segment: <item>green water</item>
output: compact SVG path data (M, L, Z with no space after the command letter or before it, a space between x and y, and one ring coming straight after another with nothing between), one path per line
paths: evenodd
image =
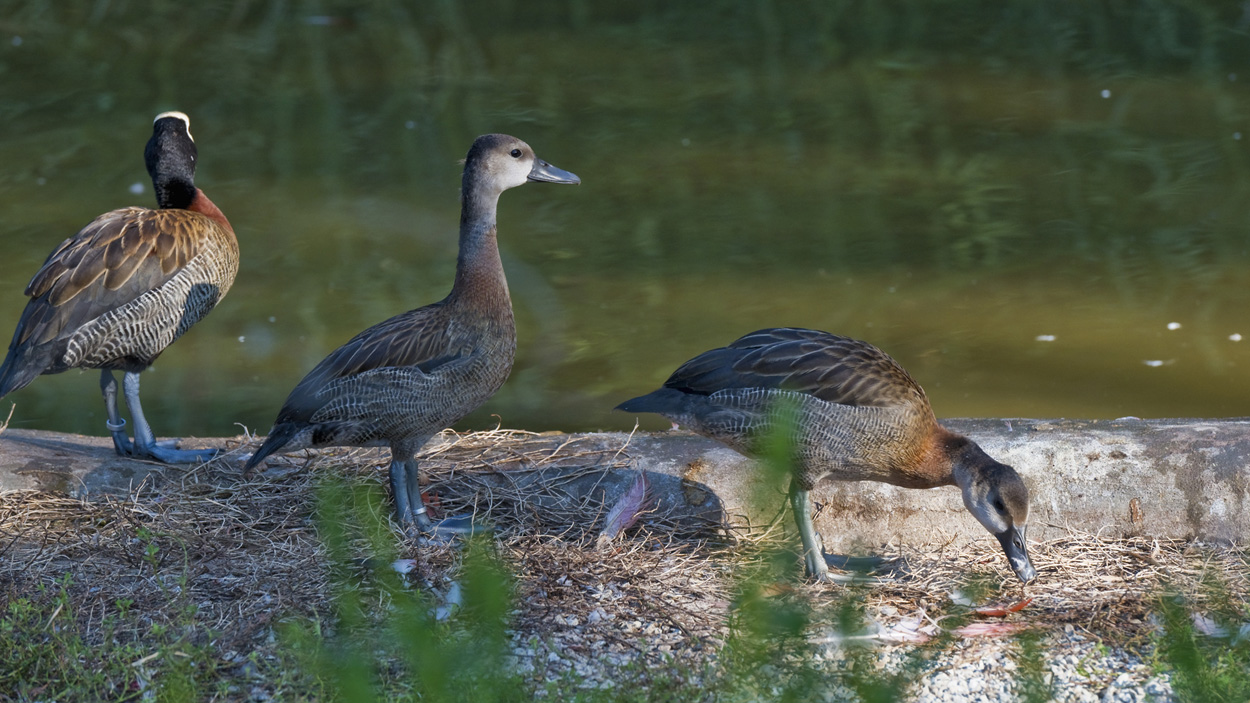
M241 425L265 432L290 388L325 354L371 323L441 298L452 284L458 216L459 161L476 134L500 130L526 139L542 157L583 177L577 189L531 184L503 195L499 239L520 323L518 361L505 389L460 426L556 429L628 428L634 419L609 410L622 399L652 389L686 358L762 326L803 325L870 340L898 358L928 391L939 416L1250 416L1250 157L1250 17L1233 3L839 2L280 2L275 0L175 3L97 2L0 2L0 334L9 335L25 302L21 289L52 248L102 211L153 201L141 154L155 113L173 108L189 113L200 153L198 183L234 223L244 258L234 287L216 311L168 350L144 380L145 407L158 435L233 435ZM71 371L15 392L13 426L104 434L96 372Z

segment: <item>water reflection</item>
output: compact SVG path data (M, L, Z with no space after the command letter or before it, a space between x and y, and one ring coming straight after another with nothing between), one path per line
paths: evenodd
M25 301L19 292L53 246L103 210L152 200L140 157L152 115L167 108L189 112L200 151L198 181L234 222L244 259L235 287L217 310L168 351L145 382L152 421L170 436L267 428L286 393L320 358L365 326L444 296L454 270L460 157L479 132L512 132L586 181L571 197L554 199L518 190L501 199L500 239L520 325L518 364L503 391L463 426L509 425L533 429L627 427L633 420L608 411L621 398L655 387L677 363L759 327L798 324L869 339L896 356L924 384L941 415L1106 417L1247 415L1248 346L1229 337L1247 333L1246 227L1249 222L1246 79L1235 73L1250 57L1238 7L1165 4L1112 8L1083 4L878 2L710 4L674 8L665 3L372 3L366 7L238 0L219 4L6 2L0 32L0 191L7 256L0 260L0 326L10 331ZM43 377L17 395L13 425L103 434L94 374Z

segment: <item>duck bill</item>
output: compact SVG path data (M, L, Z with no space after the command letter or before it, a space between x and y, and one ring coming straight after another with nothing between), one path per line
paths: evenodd
M1024 526L1019 527L1011 526L1006 530L995 535L999 541L1007 557L1012 570L1023 583L1030 583L1036 576L1036 570L1032 564L1027 552Z
M554 166L540 159L536 159L534 164L528 176L528 180L535 181L563 184L580 184L580 178L574 174Z

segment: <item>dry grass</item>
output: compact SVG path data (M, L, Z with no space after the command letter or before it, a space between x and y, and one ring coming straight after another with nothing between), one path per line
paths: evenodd
M217 633L210 646L223 661L237 661L238 655L274 646L262 636L281 617L332 612L329 568L312 519L315 486L324 472L344 473L353 481L380 483L385 451L355 450L299 454L279 459L252 481L241 480L237 455L189 470L165 469L162 478L123 495L79 499L28 490L0 494L0 598L27 597L71 574L72 611L88 638L126 600L135 614L128 636L142 642L147 626L175 622L174 601L195 603L197 621ZM756 557L760 546L783 539L782 521L729 539L674 535L666 524L645 523L627 537L602 548L594 547L595 522L606 508L590 499L555 510L534 511L532 496L489 474L525 472L560 466L575 474L629 466L629 449L583 453L567 437L498 431L463 435L447 433L429 447L425 463L445 509L475 508L496 523L498 550L518 578L519 590L513 628L520 637L567 638L569 648L633 653L645 661L700 656L723 638L733 573ZM1072 531L1064 538L1031 545L1040 578L1026 589L1014 582L994 541L987 538L962 549L886 545L881 554L898 560L888 579L865 589L868 612L906 615L949 608L950 593L968 587L971 572L989 586L986 597L1006 601L1032 595L1032 604L1013 618L1046 627L1070 624L1107 641L1129 643L1145 634L1161 588L1167 583L1200 604L1207 594L1202 582L1217 578L1232 598L1250 597L1250 572L1246 550L1144 538L1112 539ZM457 566L457 550L407 538L393 525L399 554L417 560L419 581L438 585ZM817 605L837 599L842 587L810 585L797 590Z

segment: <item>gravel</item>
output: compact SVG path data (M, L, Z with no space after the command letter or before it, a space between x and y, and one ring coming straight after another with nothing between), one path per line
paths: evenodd
M851 673L867 662L882 679L901 674L908 683L902 700L943 702L1025 700L1134 703L1175 701L1168 675L1157 673L1143 657L1150 657L1151 648L1141 636L1132 648L1109 644L1105 638L1071 624L1048 626L1027 610L1009 617L1028 624L1037 637L1038 662L1028 662L1019 640L1008 636L956 636L946 643L892 644L880 641L897 625L908 620L908 614L891 603L865 607L866 631L854 637L839 637L828 631L813 637L806 661L787 660L784 669L805 667L819 675L818 697L830 701L859 701L850 682ZM514 632L512 665L540 692L547 683L574 680L586 688L611 688L622 684L646 686L638 675L655 676L662 671L687 680L726 675L720 661L724 632L692 634L661 611L639 610L624 594L632 590L647 590L646 584L613 581L581 586L594 605L584 612L552 612L551 607L576 608L576 603L561 598L544 604L546 615L540 624L526 616L537 603L516 612L524 627ZM1029 670L1047 695L1029 698L1024 694ZM716 602L710 606L721 624L729 612L728 603ZM762 679L783 680L783 670L764 665ZM811 598L811 591L798 591L800 598ZM765 698L780 691L757 691ZM823 595L838 596L835 587ZM819 624L808 631L820 632Z
M650 631L651 647L638 648L611 644L607 637L570 629L544 638L514 636L512 666L541 689L542 684L577 677L586 688L612 688L638 670L650 656L661 653L681 657L688 663L714 661L712 651L690 651L680 643L680 634L631 621L616 631L617 636ZM1168 675L1155 673L1141 657L1121 649L1108 647L1080 633L1058 632L1040 639L1044 662L1044 684L1050 688L1050 696L1041 699L1067 703L1169 703L1175 700ZM1019 647L1007 638L978 638L958 641L938 657L923 660L902 700L952 703L1024 700L1020 680ZM857 646L856 653L841 644L817 649L809 662L825 680L819 695L829 701L860 701L845 679L857 657L873 662L883 673L900 673L918 649L914 645ZM672 666L673 660L660 660L651 666Z

